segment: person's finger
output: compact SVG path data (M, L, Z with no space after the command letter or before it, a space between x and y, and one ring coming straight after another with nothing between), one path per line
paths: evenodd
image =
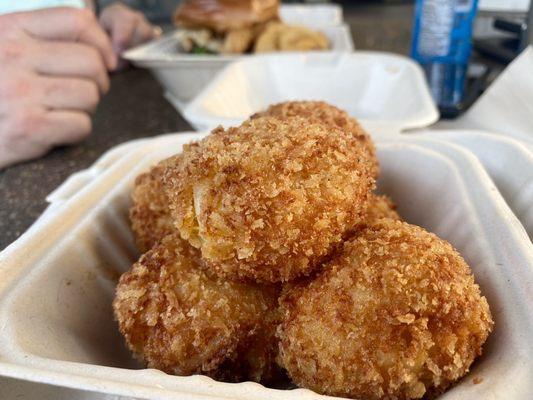
M47 108L55 110L61 110L82 111L91 113L95 110L100 98L97 85L93 82L85 79L46 77L39 77L37 82L38 94L40 103Z
M135 15L131 15L121 19L116 19L110 29L111 40L114 51L119 55L128 48L133 39L134 35L139 19L139 17Z
M47 110L43 107L32 107L26 106L12 112L8 118L0 119L0 128L5 134L0 137L0 145L8 149L7 154L13 154L13 159L1 160L8 164L20 160L37 157L43 154L55 145L76 143L86 137L92 131L91 119L87 113L82 112L58 110L54 111Z
M37 134L48 135L43 140L53 145L70 144L78 142L90 134L92 127L91 119L87 113L75 111L61 110L54 110L46 113L43 119L42 124Z
M31 35L45 39L53 40L76 41L82 42L97 48L102 56L108 69L115 69L117 62L117 58L113 51L110 41L108 37L99 25L95 16L90 10L63 7L59 7L20 13L16 13L16 20L19 26Z
M133 37L131 44L130 42L130 47L138 45L154 38L156 33L153 26L150 24L143 18L137 25Z
M45 75L58 76L77 77L92 80L97 84L102 94L109 90L109 77L105 66L102 59L93 47L79 43L40 41L35 41L31 49L31 66L37 73Z

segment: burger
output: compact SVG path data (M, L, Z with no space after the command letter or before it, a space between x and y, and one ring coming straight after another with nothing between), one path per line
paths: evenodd
M329 48L328 38L321 32L316 32L304 27L284 24L279 20L279 0L185 0L176 10L174 20L179 29L177 36L182 51L195 54L240 54L250 52L320 50Z

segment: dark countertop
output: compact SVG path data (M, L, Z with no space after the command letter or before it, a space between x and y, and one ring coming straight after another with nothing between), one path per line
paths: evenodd
M88 167L104 152L115 145L133 139L158 135L163 133L190 130L190 126L165 99L161 88L148 71L133 69L111 76L111 91L103 98L93 119L93 131L90 137L78 145L55 149L43 158L13 166L0 172L0 249L4 248L20 236L37 218L47 206L45 197L74 172ZM345 19L351 28L356 48L393 52L407 54L409 47L412 13L412 5L362 5L345 10Z

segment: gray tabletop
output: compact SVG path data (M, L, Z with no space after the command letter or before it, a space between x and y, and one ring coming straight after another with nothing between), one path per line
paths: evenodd
M164 133L191 130L190 126L165 99L161 87L146 70L131 69L111 77L111 90L103 99L93 119L93 133L88 139L77 145L55 149L43 158L14 166L0 172L0 249L4 248L20 236L37 218L47 206L45 199L47 195L73 173L89 166L104 152L115 145L136 138L154 136ZM356 48L389 51L406 54L409 48L412 13L412 5L390 5L388 6L358 6L345 11L345 19L351 28Z

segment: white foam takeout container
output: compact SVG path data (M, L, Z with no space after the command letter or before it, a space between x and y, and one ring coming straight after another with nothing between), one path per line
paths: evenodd
M165 399L320 399L319 395L305 389L285 390L269 389L254 383L229 384L217 382L203 376L175 377L153 370L142 369L133 362L125 349L112 315L111 303L118 275L127 269L138 255L133 242L127 218L130 191L135 176L157 161L178 151L185 142L202 137L198 134L180 134L123 145L120 150L109 153L87 171L91 179L71 179L50 198L57 204L17 241L0 254L0 375L113 395ZM475 363L470 374L441 398L446 399L526 399L533 393L532 329L533 247L524 230L503 199L478 160L468 151L456 145L423 138L399 138L377 142L382 171L379 183L379 190L388 194L398 203L400 212L407 221L421 225L450 241L460 251L471 266L479 283L491 306L496 326L485 347L484 355ZM474 384L472 378L480 378L482 383Z
M173 104L181 108L184 103L190 100L204 88L225 65L240 59L252 58L256 55L200 55L183 53L179 48L176 36L176 30L155 41L130 49L123 54L123 58L131 62L136 66L150 69L153 74L173 100ZM354 48L350 30L346 25L340 23L342 19L342 9L337 6L309 6L305 5L295 6L281 6L280 17L289 23L298 23L313 29L322 31L328 38L332 47L331 51L342 52L351 52Z
M291 54L264 55L235 62L225 68L210 84L183 109L183 116L198 130L208 130L218 125L229 126L238 125L251 114L264 109L270 104L290 100L308 99L326 101L343 109L356 118L372 133L397 132L407 129L425 127L436 121L439 115L429 92L423 72L418 64L406 57L388 53L360 51L353 53Z

